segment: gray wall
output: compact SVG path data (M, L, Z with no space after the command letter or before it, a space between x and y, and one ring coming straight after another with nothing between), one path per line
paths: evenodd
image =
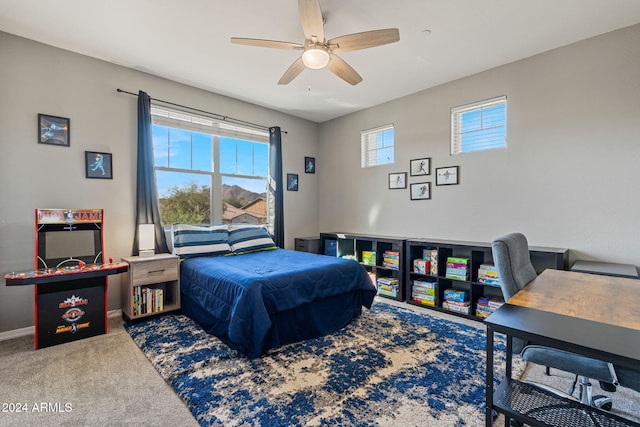
M478 241L489 241L497 235L515 230L526 233L532 245L570 248L572 259L592 259L640 265L639 222L640 200L634 188L640 180L640 25L635 26L510 64L318 125L287 115L19 38L0 32L0 198L0 273L33 268L34 208L105 208L105 256L116 259L130 254L134 223L136 120L136 98L115 92L117 87L134 92L141 88L155 97L267 125L279 125L288 133L283 135L284 173L299 173L299 192L285 192L286 247L293 247L293 238L323 231L338 231ZM508 149L449 156L450 107L505 94L508 98ZM396 131L396 165L360 169L360 130L394 122ZM410 202L408 190L387 190L387 173L408 170L411 158L432 157L432 200ZM4 287L0 285L0 333L33 325L33 287ZM71 117L71 148L37 144L37 112ZM89 180L84 178L84 150L113 152L114 180ZM434 186L434 167L460 165L460 186ZM120 308L120 278L112 275L109 290L109 310ZM317 174L303 174L303 156L317 157ZM408 183L421 181L418 177L411 177Z
M495 236L512 231L524 232L532 245L570 248L570 259L591 259L640 265L640 198L636 189L640 181L640 24L497 68L324 123L320 128L319 166L334 173L322 176L320 187L320 230L490 242ZM450 108L500 95L508 96L508 148L451 156L449 152L450 138ZM432 167L460 165L460 185L435 187L434 171L427 181L432 182L432 200L410 201L409 190L388 190L387 173L408 171L410 159L432 157ZM395 124L396 164L364 169L360 167L360 131L388 123ZM409 177L409 183L421 181L420 177Z
M268 126L277 125L287 132L283 137L283 173L299 173L301 191L285 193L286 246L292 248L294 236L317 234L318 214L317 188L319 175L303 174L304 156L317 156L317 124L253 105L151 76L147 74L65 51L0 32L0 190L0 273L34 269L34 208L103 208L105 221L105 256L117 260L130 254L133 239L135 212L137 114L136 97L116 92L116 87L136 93L141 89L154 98L166 100ZM9 287L0 285L0 333L33 325L33 286ZM37 113L68 117L71 121L71 143L69 148L37 144ZM113 180L84 179L84 150L113 153ZM112 276L109 280L109 310L120 308L120 276Z

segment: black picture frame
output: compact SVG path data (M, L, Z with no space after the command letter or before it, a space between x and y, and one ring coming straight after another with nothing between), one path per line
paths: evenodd
M38 143L52 145L70 147L70 119L68 118L38 113Z
M298 174L293 174L287 173L287 191L298 191L299 182L298 178Z
M315 174L316 167L315 158L313 157L305 157L305 162L304 169L305 173L314 174Z
M436 186L449 185L455 185L459 184L459 166L448 166L435 169L436 177Z
M389 189L407 189L407 172L396 172L394 173L389 173Z
M424 158L414 159L410 160L410 176L422 176L431 174L431 158L429 157Z
M113 179L112 158L112 153L85 151L85 164L86 178L99 179Z
M431 199L431 182L420 182L418 183L410 183L410 200L426 200Z

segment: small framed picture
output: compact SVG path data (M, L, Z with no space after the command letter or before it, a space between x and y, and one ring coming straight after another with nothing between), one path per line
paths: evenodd
M430 182L421 182L419 183L414 183L410 184L410 200L422 200L431 199L430 188Z
M112 168L112 154L99 152L85 151L86 178L109 179L113 179Z
M407 172L398 172L396 173L389 173L389 189L403 189L407 188Z
M38 143L45 144L70 147L70 119L68 118L54 116L38 113Z
M459 184L459 166L450 166L448 167L436 168L436 185L454 185Z
M430 158L422 158L420 159L414 159L410 161L410 176L415 176L430 175Z
M314 174L316 169L315 162L315 158L313 157L305 157L305 164L304 169L306 174L307 173Z
M290 191L298 191L298 175L296 174L289 174L288 172L287 177L287 190Z

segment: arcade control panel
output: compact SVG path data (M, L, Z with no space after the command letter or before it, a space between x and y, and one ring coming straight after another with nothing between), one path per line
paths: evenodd
M81 279L85 279L104 276L121 273L128 271L128 263L124 262L119 262L113 263L111 257L108 264L86 264L80 260L77 266L71 266L56 268L51 268L44 270L38 270L7 273L4 277L7 286L42 284Z

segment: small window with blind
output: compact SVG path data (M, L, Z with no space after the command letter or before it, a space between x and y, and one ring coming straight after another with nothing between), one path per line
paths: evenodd
M451 155L475 151L506 147L506 115L507 99L505 95L496 98L452 108L451 117Z
M363 168L394 163L394 125L390 124L378 128L361 131L361 167Z

